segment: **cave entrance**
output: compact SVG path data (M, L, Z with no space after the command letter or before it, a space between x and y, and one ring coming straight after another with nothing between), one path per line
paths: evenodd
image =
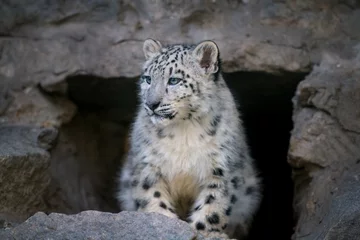
M248 238L258 240L265 239L290 240L294 225L292 202L293 198L293 184L291 176L291 169L287 162L287 154L292 124L292 98L299 82L304 79L307 73L284 73L277 75L260 72L236 72L232 73L225 73L224 77L240 106L252 155L255 159L263 181L264 197L258 213L255 217L253 227ZM134 116L137 105L137 78L110 78L106 79L92 76L76 76L67 78L69 98L80 108L75 120L80 118L80 124L90 116L96 116L93 124L88 129L92 128L103 129L109 122L116 127L111 129L125 129L125 131L117 131L118 135L114 136L108 132L97 137L101 140L91 148L104 148L96 152L108 151L113 152L110 159L104 159L105 154L92 163L97 170L102 169L102 175L95 181L99 186L97 191L101 197L95 208L100 210L114 212L118 211L114 195L116 174L127 135L127 131ZM95 209L91 207L83 207L79 210L86 208ZM84 152L90 148L83 148ZM104 145L104 141L109 143ZM120 142L115 144L114 141Z
M257 215L255 217L253 227L250 233L249 239L254 240L265 239L290 240L295 224L292 205L293 197L293 184L291 176L291 168L287 163L287 155L290 137L290 133L293 127L292 116L292 111L293 107L292 100L299 82L304 79L307 73L284 73L277 75L260 72L236 72L234 73L226 73L224 77L238 102L246 130L248 141L252 155L255 160L263 182L263 200Z

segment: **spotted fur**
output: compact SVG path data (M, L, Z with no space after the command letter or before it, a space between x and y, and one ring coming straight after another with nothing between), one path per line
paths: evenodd
M118 196L122 209L130 211L134 210L160 213L170 217L183 219L205 236L224 237L232 236L235 230L240 229L245 236L260 200L260 192L259 181L246 142L241 120L233 98L221 74L219 52L217 45L211 41L205 41L195 45L174 45L163 47L159 41L149 39L144 42L143 48L146 59L140 81L139 97L141 102L132 131L130 148L125 165L120 174L120 189Z

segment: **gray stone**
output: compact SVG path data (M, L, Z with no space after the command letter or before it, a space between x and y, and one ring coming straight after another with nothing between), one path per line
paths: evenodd
M58 127L62 124L67 123L73 118L77 110L76 106L69 100L61 96L50 96L42 92L39 88L35 87L29 87L21 91L12 92L12 102L0 118L0 122L5 123L29 125L44 127Z
M64 92L67 88L63 81L68 76L86 74L107 77L135 77L141 73L141 65L144 60L142 49L142 41L149 37L156 38L165 43L187 42L194 43L207 39L215 40L219 46L223 61L224 71L234 71L245 70L275 72L289 71L302 72L311 70L311 66L320 62L322 52L333 52L344 57L353 57L353 47L357 44L360 37L360 31L357 25L359 4L353 1L320 3L313 1L250 1L246 4L242 1L160 1L83 1L79 0L69 2L55 1L50 2L44 1L28 2L18 1L1 1L0 19L0 47L2 54L0 65L0 75L9 85L11 89L38 83L48 91Z
M75 215L67 215L54 213L47 215L41 212L37 213L22 224L13 228L10 227L0 231L0 239L15 239L19 240L44 239L54 240L73 239L110 239L133 240L145 239L150 240L166 239L182 240L205 239L190 227L187 223L180 220L169 218L163 215L154 213L124 212L116 214L93 211L86 211Z
M305 81L301 83L294 99L294 125L289 152L289 163L293 166L296 191L295 209L299 217L294 239L313 239L328 231L327 239L345 238L350 239L356 233L358 205L353 203L352 214L340 204L349 205L348 199L357 199L345 193L336 193L340 187L345 188L357 196L357 190L347 180L340 184L341 179L352 179L347 169L356 169L356 163L359 159L360 109L359 65L360 55L359 1L295 1L291 0L277 1L268 0L260 1L169 1L161 0L153 1L135 0L116 1L108 0L40 1L0 0L0 124L9 124L0 128L0 197L0 219L18 219L40 210L74 213L87 209L103 209L116 212L116 203L112 202L115 166L120 163L125 132L122 123L134 117L128 113L135 105L123 104L120 112L116 109L105 109L96 113L86 112L77 113L77 107L66 98L72 85L73 76L85 75L100 76L103 82L110 81L112 77L137 78L141 73L141 65L144 60L142 45L144 39L151 37L170 44L179 42L194 43L207 39L215 40L219 45L224 71L262 71L274 73L291 72L312 72ZM81 89L87 84L91 84L91 78L84 78L72 96L77 103L88 103L102 107L117 102L119 106L129 98L124 92L106 95L111 87L105 84ZM334 222L339 216L337 210L346 213L341 222ZM119 83L118 88L126 88Z
M295 193L294 206L299 219L293 239L309 240L316 239L357 239L360 234L359 226L360 208L360 190L359 186L360 176L360 133L359 129L360 117L359 111L360 101L360 66L356 58L351 61L332 56L326 55L320 65L314 68L312 72L304 81L299 84L294 101L294 127L291 138L288 161L294 168Z
M56 133L51 129L44 129L28 126L6 125L0 125L0 215L4 218L9 215L15 215L19 218L27 217L40 210L46 209L46 205L44 201L43 196L50 183L50 175L48 170L50 165L50 154L39 144L39 140L45 131L47 136L46 143L51 145L56 139Z

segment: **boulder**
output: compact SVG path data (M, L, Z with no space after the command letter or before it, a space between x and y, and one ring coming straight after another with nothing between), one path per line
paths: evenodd
M351 56L360 36L357 23L360 19L357 9L360 4L353 0L341 1L263 1L150 1L71 1L71 2L55 1L50 2L44 1L31 2L15 1L1 1L0 19L0 47L2 55L0 65L0 77L6 81L11 89L39 83L48 91L65 92L66 86L63 81L68 76L86 74L104 77L133 77L141 74L141 65L144 60L142 46L143 40L150 37L172 44L178 42L194 43L208 39L214 40L218 43L223 61L224 70L230 72L243 70L254 71L279 72L287 71L296 72L310 72L312 64L319 63L323 51L334 52L342 56Z
M293 239L357 239L360 235L359 221L360 213L360 190L359 186L360 174L360 65L356 58L351 60L342 59L335 56L325 55L321 64L315 67L311 74L299 84L294 101L295 106L293 119L294 123L290 144L288 160L294 169L295 193L294 207L299 218Z
M0 239L34 240L39 239L59 240L66 239L117 239L126 240L145 239L150 240L167 239L190 240L197 239L210 240L210 238L205 238L192 229L189 224L180 220L169 218L163 215L154 213L124 212L116 214L93 211L85 211L75 215L67 215L55 213L48 215L41 212L37 213L22 224L14 227L8 227L0 231Z
M114 198L116 171L121 163L126 133L136 108L134 83L140 74L143 61L142 44L147 37L155 38L166 44L181 43L195 43L206 39L215 40L220 49L224 72L259 71L273 74L292 73L311 73L299 86L294 101L293 128L288 160L293 169L295 188L294 208L297 214L297 223L294 239L343 239L350 239L357 234L358 214L357 165L359 158L360 111L359 78L360 2L352 0L336 1L250 0L236 1L167 1L163 0L151 1L142 0L44 1L0 0L0 196L5 196L0 199L0 220L23 219L38 211L73 214L89 209L115 212L119 210ZM283 87L275 84L268 92L283 91Z
M50 162L50 154L45 150L54 144L57 136L57 130L53 128L39 128L31 126L0 125L0 216L0 220L7 216L11 218L23 219L36 212L40 209L47 209L43 196L49 186L50 180L50 174L49 170Z

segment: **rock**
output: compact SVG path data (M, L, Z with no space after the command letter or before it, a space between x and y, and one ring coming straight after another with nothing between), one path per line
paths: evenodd
M41 212L37 213L22 224L13 228L8 228L4 230L0 230L0 239L15 239L19 240L26 239L47 239L51 240L70 239L119 239L123 240L142 239L152 240L163 239L177 239L179 240L206 239L196 233L187 223L180 220L169 218L160 214L152 213L128 212L123 212L116 214L93 211L87 211L74 215L67 215L54 213L47 215Z
M360 234L359 228L360 206L360 190L359 186L360 168L360 114L359 110L360 100L360 65L356 59L350 60L345 60L335 56L325 55L323 60L304 81L299 84L294 101L294 126L291 139L288 160L294 169L295 193L294 207L299 219L293 239L357 239Z
M41 139L44 134L47 135L45 147L46 149L48 144L52 144L56 139L56 132L51 129L44 129L26 126L6 125L0 125L0 214L0 218L6 218L6 216L14 216L18 219L27 217L38 211L46 209L46 205L44 201L43 196L50 183L50 175L48 170L50 165L50 154L43 148L45 143Z
M48 96L36 87L28 87L22 91L14 92L11 94L13 101L0 118L0 121L4 123L12 123L46 127L58 127L62 124L69 122L75 114L77 110L76 106L66 98L59 96Z
M299 218L294 238L323 236L324 231L330 231L327 236L348 237L357 230L350 224L356 224L356 203L352 215L341 207L342 197L350 199L348 192L336 192L341 186L356 195L358 191L349 185L354 174L347 169L355 169L359 154L358 150L360 129L359 112L359 39L360 3L354 0L336 1L244 1L146 1L142 0L46 1L0 1L0 124L7 124L0 127L0 194L7 197L0 199L0 219L18 219L36 211L75 213L88 209L100 209L113 212L118 210L111 196L116 168L120 161L127 124L133 116L131 110L135 108L135 100L129 96L131 87L126 83L116 84L117 91L106 81L135 81L140 74L143 61L142 44L147 37L155 38L167 45L180 42L194 43L207 39L215 40L220 49L223 68L225 72L246 71L311 73L299 87L294 103L294 125L289 153L289 162L294 169L294 180L296 184L295 208ZM332 219L338 218L335 206L347 212L346 219L337 225ZM78 111L72 100L88 111ZM317 223L323 218L327 225ZM114 108L106 109L109 105L116 103Z
M310 71L312 65L320 61L322 52L333 52L344 57L353 57L353 48L358 42L360 35L357 25L358 13L356 9L360 5L355 1L349 0L345 2L333 1L327 3L290 1L250 1L246 4L242 1L189 1L172 2L168 1L107 1L73 1L69 2L57 1L48 2L42 1L25 3L21 1L2 1L0 28L1 37L0 46L2 57L0 64L0 75L8 84L10 89L18 88L39 83L48 91L65 92L66 86L63 81L68 76L87 74L104 77L135 77L141 73L141 65L144 60L141 43L148 37L156 38L165 43L187 42L194 43L207 39L215 40L219 46L223 61L223 69L229 72L242 70L276 72L290 71L295 72L303 72Z

